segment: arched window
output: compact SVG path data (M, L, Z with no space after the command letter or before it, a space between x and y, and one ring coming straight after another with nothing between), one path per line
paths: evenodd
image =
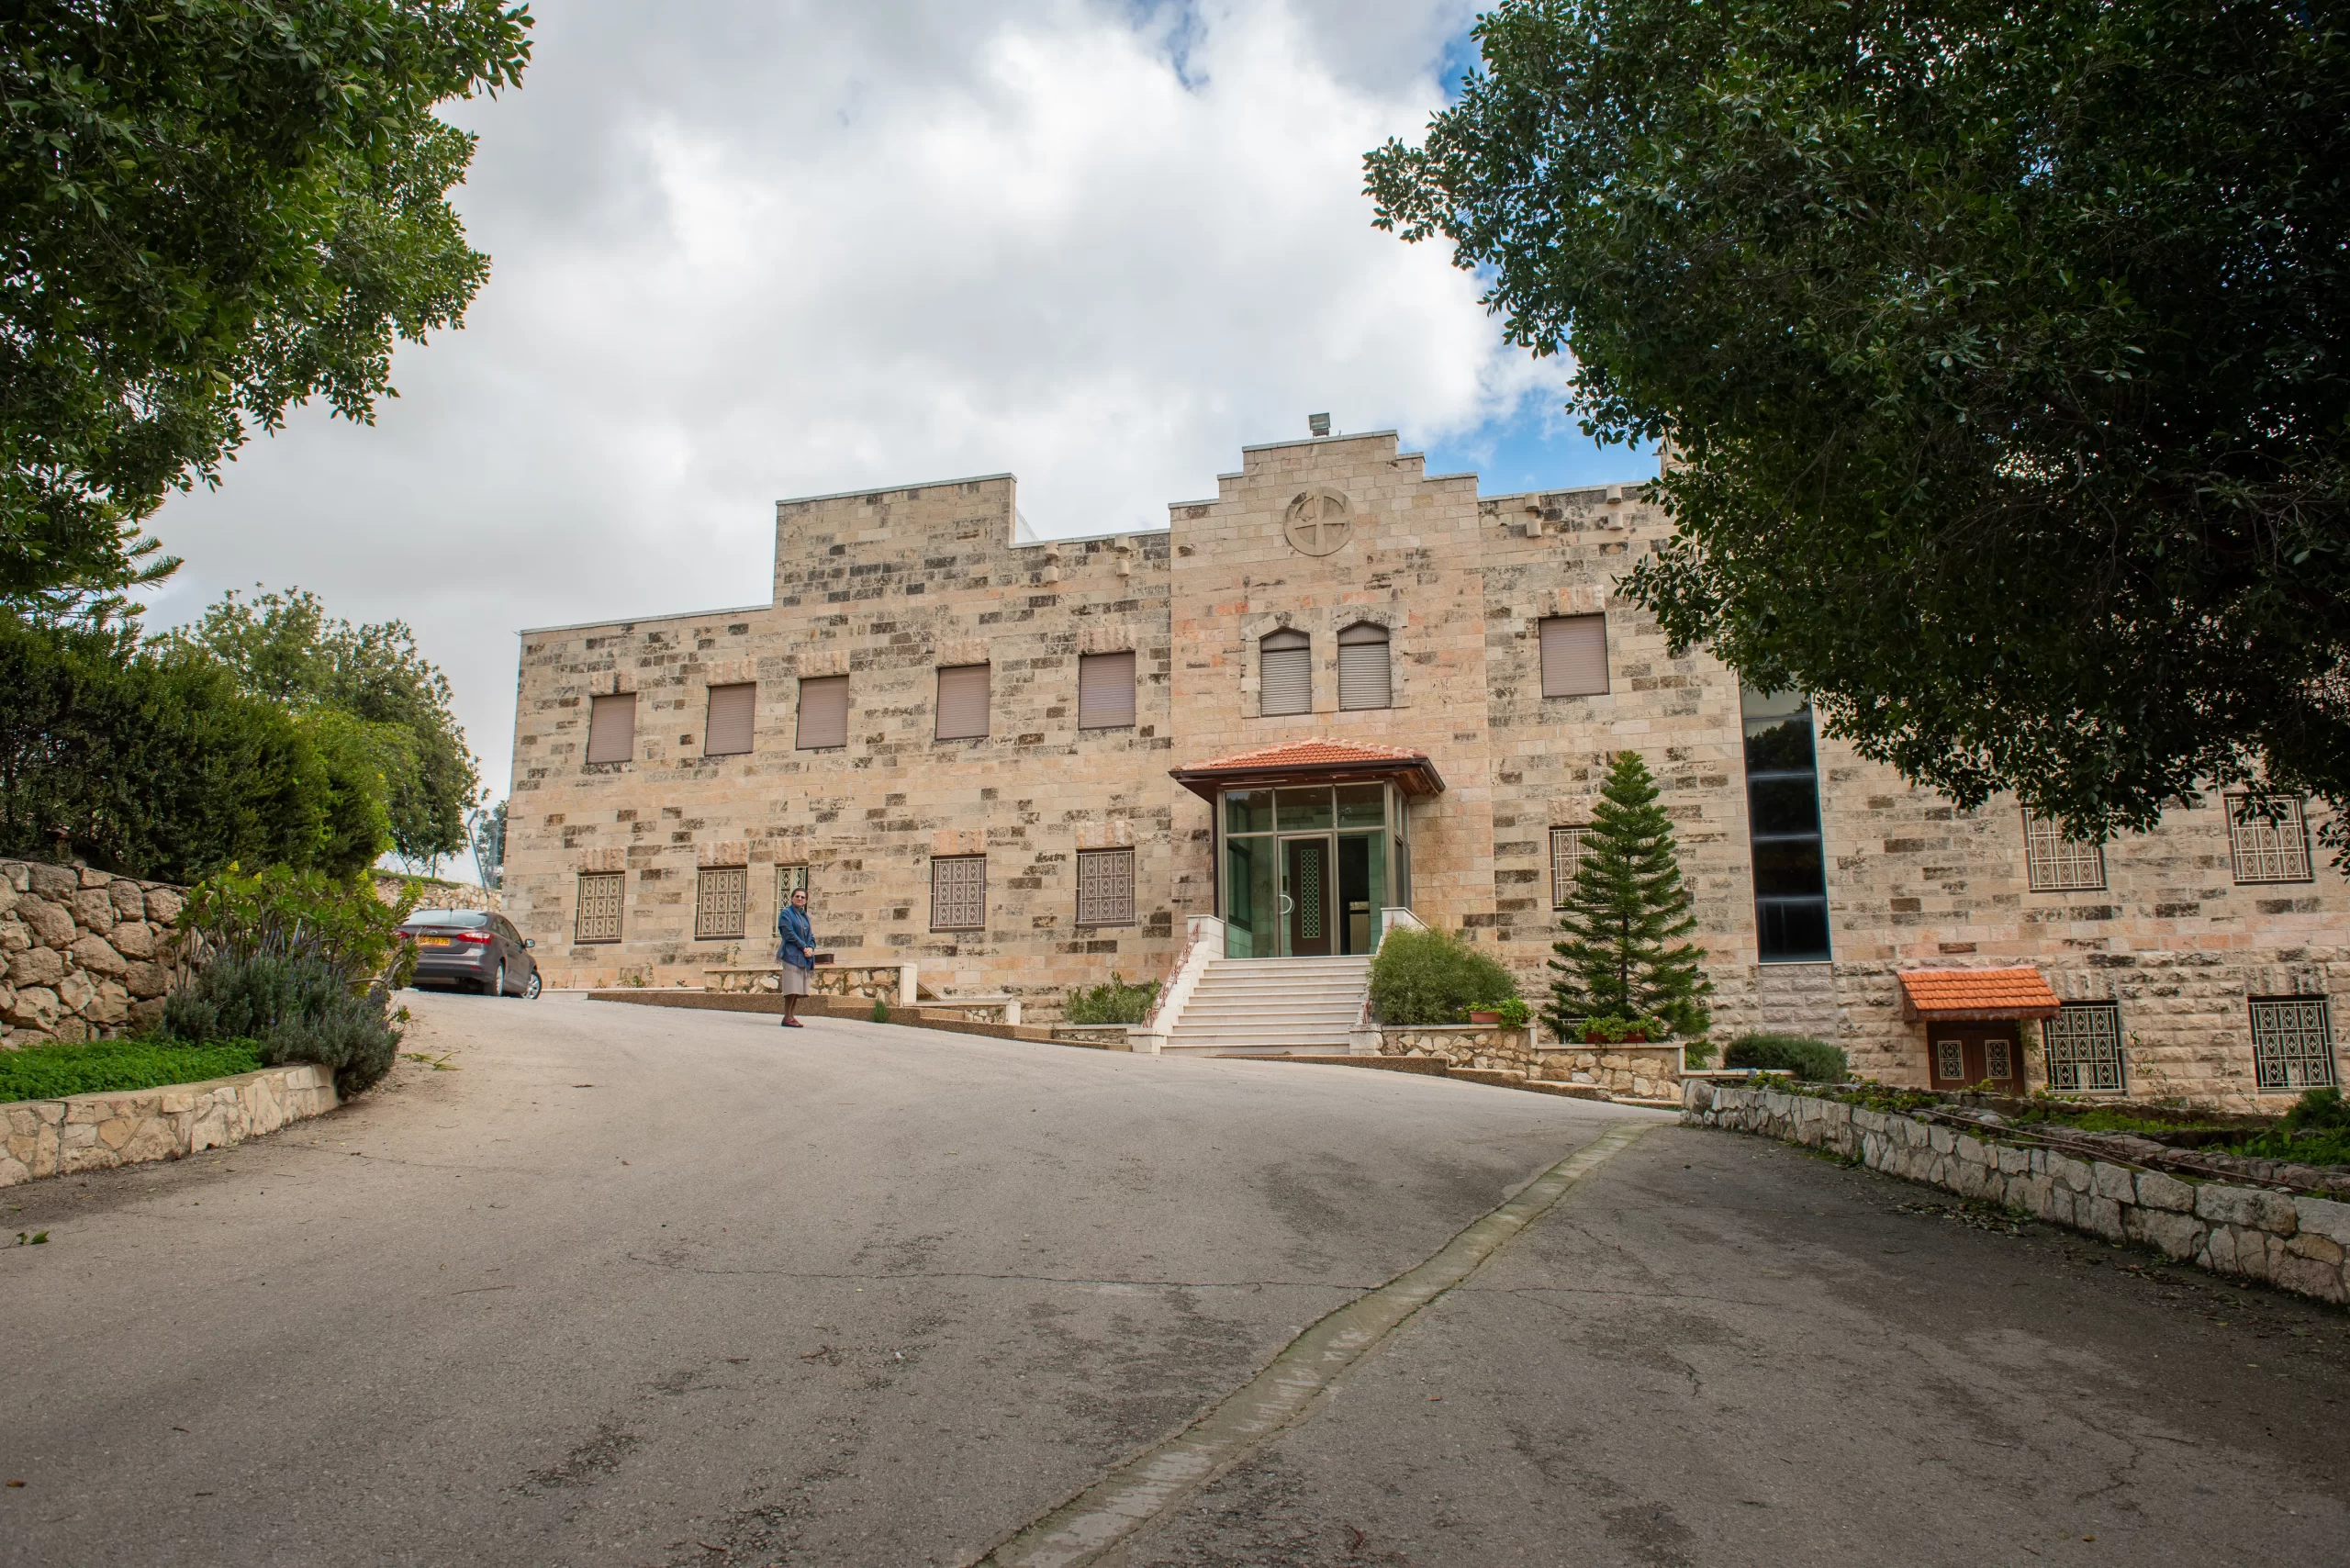
M1301 714L1312 711L1311 661L1311 640L1305 633L1283 629L1266 635L1260 642L1260 713L1265 715Z
M1339 632L1338 705L1342 710L1383 709L1393 706L1389 633L1384 627L1362 622Z

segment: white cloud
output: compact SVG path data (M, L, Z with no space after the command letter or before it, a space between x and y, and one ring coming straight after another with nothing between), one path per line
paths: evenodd
M1079 3L631 6L581 2L546 8L522 91L460 111L482 144L461 206L495 269L464 330L397 355L399 398L363 430L307 410L278 438L255 440L218 492L173 501L157 521L168 546L190 560L151 619L178 621L231 585L301 583L354 619L407 618L457 686L467 732L501 793L509 746L517 627L765 600L776 498L1009 469L1020 475L1022 510L1044 533L1163 525L1166 503L1209 494L1242 443L1303 433L1305 413L1328 409L1343 430L1395 425L1426 439L1469 431L1560 375L1505 350L1442 246L1408 247L1371 229L1359 161L1389 135L1415 135L1443 95L1435 73L1468 16L1453 0L1246 0L1149 7Z

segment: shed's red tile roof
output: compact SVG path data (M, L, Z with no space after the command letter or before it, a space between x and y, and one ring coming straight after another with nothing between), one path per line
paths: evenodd
M2051 1016L2059 1009L2059 1001L2036 968L2026 966L2002 969L1951 969L1906 971L1898 974L1908 1008L1925 1017L1968 1015L1979 1017Z
M1313 738L1195 764L1186 772L1427 760L1426 754L1412 750L1338 742L1324 738Z

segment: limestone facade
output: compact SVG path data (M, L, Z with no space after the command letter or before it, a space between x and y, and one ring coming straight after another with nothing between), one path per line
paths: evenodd
M2295 882L2239 881L2228 815L2217 799L2102 849L2101 888L2033 891L2021 813L2010 800L1965 812L1823 736L1817 759L1830 951L1826 962L1766 962L1758 941L1740 689L1702 649L1673 656L1654 622L1617 592L1617 579L1669 532L1639 485L1481 498L1474 475L1430 476L1386 433L1256 446L1207 498L1173 504L1167 532L1041 543L1024 539L1008 475L779 503L773 595L752 608L523 633L504 902L554 985L702 985L705 970L763 965L786 879L807 878L819 946L845 965L915 964L925 991L1008 993L1047 1020L1070 987L1166 976L1192 916L1217 914L1217 829L1209 802L1169 778L1171 768L1314 737L1426 753L1447 788L1409 806L1411 910L1491 949L1539 999L1554 928L1551 829L1586 823L1612 752L1638 749L1661 781L1716 982L1717 1038L1754 1028L1805 1033L1845 1045L1857 1070L1897 1083L1927 1081L1926 1032L1900 1016L1896 973L1917 967L2037 964L2062 998L2115 1003L2129 1092L2275 1107L2289 1101L2255 1081L2252 999L2331 995L2350 984L2350 890L2319 849ZM1604 615L1606 692L1545 697L1541 627L1548 617ZM1340 707L1338 633L1366 624L1388 634L1388 705ZM1135 659L1133 722L1080 728L1080 660L1125 652ZM1282 631L1310 639L1310 711L1267 714L1263 638ZM1131 850L1132 919L1080 924L1080 855ZM987 734L939 740L940 670L988 666ZM815 750L796 745L801 682L846 678L845 744ZM711 689L754 687L749 751L708 756ZM597 697L634 699L622 759L587 760ZM934 930L934 875L958 877L984 911L978 926ZM580 942L583 877L616 905L617 940ZM743 913L698 935L699 893L739 886ZM2019 1038L2031 1087L2046 1081L2037 1029Z

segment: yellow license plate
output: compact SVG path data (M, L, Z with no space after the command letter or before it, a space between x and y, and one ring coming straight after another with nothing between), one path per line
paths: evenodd
M419 939L419 946L429 947L446 947L452 945L452 938L438 936L427 936Z

